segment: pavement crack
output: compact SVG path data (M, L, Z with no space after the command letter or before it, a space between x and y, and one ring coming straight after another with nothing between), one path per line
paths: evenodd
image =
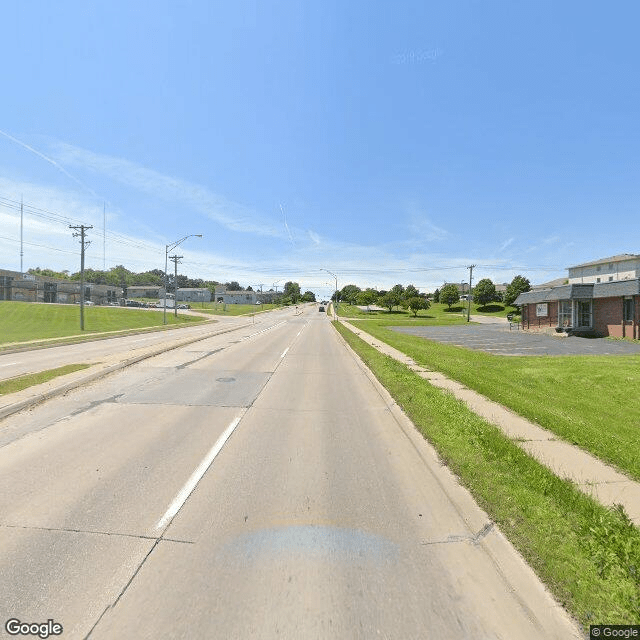
M419 543L423 546L429 546L447 544L466 542L474 545L478 545L493 529L495 525L493 522L489 522L479 531L473 535L465 535L453 534L448 536L445 540L425 541Z
M177 370L181 370L193 364L222 351L226 347L222 347L211 351L210 351L201 356L190 361L184 363L175 367Z
M1 528L43 531L72 533L94 535L133 538L157 541L161 539L156 536L152 536L140 534L129 534L125 533L101 531L67 528L45 527L22 525L0 524ZM163 541L186 544L195 544L194 541L165 538L162 538Z
M93 401L86 405L70 413L68 417L74 417L83 413L89 411L98 406L109 403L116 403L120 398L124 396L124 392L104 399Z

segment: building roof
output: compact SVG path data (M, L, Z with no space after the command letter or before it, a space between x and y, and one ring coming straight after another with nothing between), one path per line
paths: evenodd
M619 297L635 295L640 295L640 279L631 279L600 283L571 284L545 289L538 289L520 294L514 303L515 305L532 304L561 300L602 298Z
M593 261L569 267L569 269L573 269L582 267L593 266L600 264L619 262L634 259L640 259L640 254L621 254L618 255Z
M151 284L147 285L133 285L126 287L130 290L133 289L137 289L144 290L152 288L163 288L163 285Z
M549 289L553 287L557 287L566 284L568 284L567 277L561 277L563 278L558 278L548 282L532 285L532 290Z

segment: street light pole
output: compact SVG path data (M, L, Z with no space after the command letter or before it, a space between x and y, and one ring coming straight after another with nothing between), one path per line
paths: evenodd
M335 278L335 293L334 312L334 316L337 317L338 303L338 284L337 275L336 275L327 269L322 268L319 270L322 270L328 273Z
M180 244L185 240L191 237L197 237L201 238L204 236L201 234L190 234L171 244L167 244L165 248L165 260L164 281L165 289L163 319L163 324L167 325L166 313L167 291L168 286L167 279L168 257L169 252L176 248ZM177 260L176 262L176 283L177 281ZM177 301L174 298L174 308ZM177 314L177 308L176 310L176 316Z

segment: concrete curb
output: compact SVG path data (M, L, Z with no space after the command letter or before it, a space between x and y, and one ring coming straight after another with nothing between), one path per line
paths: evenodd
M486 535L482 536L475 544L482 548L498 571L516 594L521 606L535 618L531 611L536 610L561 611L565 634L561 637L579 640L584 637L579 629L579 625L561 605L520 553L477 503L469 490L463 486L451 470L442 461L434 447L421 433L387 390L379 381L374 374L340 334L336 331L341 342L358 364L387 405L399 428L412 445L464 522L471 537L478 537L478 532L487 531ZM550 629L540 629L540 637L555 637ZM347 327L347 322L339 321Z
M622 504L633 523L640 527L640 484L578 447L560 439L557 435L518 415L510 410L436 371L429 371L419 365L410 357L346 321L340 320L343 325L370 345L408 367L431 385L451 393L466 404L469 409L498 428L517 445L559 477L572 481L580 490L605 506Z
M132 357L112 363L102 363L92 366L87 369L65 375L48 382L28 388L22 391L10 394L0 399L0 403L9 400L7 404L0 405L0 420L6 417L77 388L142 361L172 350L216 336L235 331L250 325L251 323L241 325L173 342L156 345Z

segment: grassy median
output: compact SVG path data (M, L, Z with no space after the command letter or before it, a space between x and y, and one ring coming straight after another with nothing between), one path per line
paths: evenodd
M197 304L192 305L192 310L213 315L234 316L245 315L259 313L271 310L278 307L278 305L272 304L263 304L259 305L245 304L228 304L224 305L220 303L204 303L204 306Z
M88 368L90 364L70 364L58 368L25 375L0 381L0 395L3 395L17 392L29 387L47 382L57 377L65 375L80 370Z
M509 440L501 431L472 412L451 394L437 389L402 364L382 354L338 323L336 328L387 389L420 431L434 446L443 460L471 492L478 503L498 525L563 605L585 626L614 621L621 624L637 623L640 619L640 530L631 523L622 509L608 509L582 493L570 482L559 478Z

